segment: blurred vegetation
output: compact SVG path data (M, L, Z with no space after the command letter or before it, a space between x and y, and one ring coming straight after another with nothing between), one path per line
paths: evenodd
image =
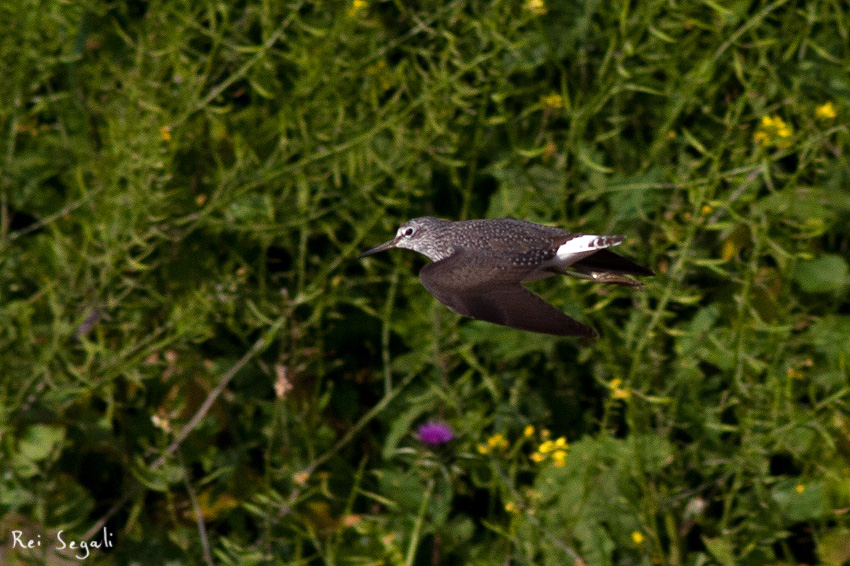
M548 0L423 2L7 1L0 4L0 136L0 554L7 563L55 564L54 534L63 529L65 540L96 540L104 525L115 546L93 551L101 564L812 564L841 565L850 562L850 369L850 133L850 6L838 1L618 2ZM403 220L427 214L453 219L513 216L579 231L626 234L622 253L657 271L642 292L562 279L535 283L534 290L602 334L593 343L530 334L458 317L431 298L414 275L426 260L403 250L356 262L356 253L388 239ZM447 423L457 437L445 446L423 445L415 431L428 420ZM33 551L13 547L13 530L44 543Z

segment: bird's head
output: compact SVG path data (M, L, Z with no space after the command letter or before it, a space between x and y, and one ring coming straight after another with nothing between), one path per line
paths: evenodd
M390 249L397 248L409 249L430 257L430 251L434 246L434 230L440 223L445 222L433 217L420 217L410 220L405 223L397 230L395 238L389 241L365 251L358 256L358 259L367 256Z

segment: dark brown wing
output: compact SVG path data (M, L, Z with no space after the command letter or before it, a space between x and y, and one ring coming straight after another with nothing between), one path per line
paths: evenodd
M653 271L637 264L630 260L611 251L606 249L602 249L585 258L578 261L570 267L574 267L584 268L589 271L608 273L614 273L644 276L651 276L655 275Z
M445 259L429 264L422 269L419 275L424 286L434 297L454 311L465 316L527 331L564 336L594 337L598 335L594 329L571 318L519 284L523 273L515 273L483 265L470 254L460 251Z

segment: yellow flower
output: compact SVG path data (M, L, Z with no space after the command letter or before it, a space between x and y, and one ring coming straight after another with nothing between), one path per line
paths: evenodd
M614 379L608 382L608 386L612 391L612 399L629 399L631 396L631 391L627 388L621 388L622 380L620 379Z
M644 535L642 533L638 531L634 531L631 535L633 542L638 545L642 543L645 539Z
M612 398L620 400L625 400L631 398L631 391L627 389L621 389L619 388L614 390L613 389Z
M563 97L557 93L553 93L548 95L541 97L541 104L548 109L559 109L563 108L564 104Z
M477 446L477 451L481 454L487 454L490 450L487 444L481 443L480 442Z
M524 9L535 15L544 15L549 11L543 0L526 0L524 4Z
M512 513L519 513L520 510L518 506L513 502L507 502L504 507L507 512Z
M763 116L759 128L754 135L754 140L765 146L790 147L789 139L793 134L793 128L786 123L778 116Z
M567 450L569 446L565 438L566 437L560 437L554 441L547 440L541 443L538 449L539 452L546 454L552 452L556 450Z
M524 430L523 434L525 438L529 438L533 436L535 432L535 427L532 425L527 425Z
M815 108L815 114L816 118L825 121L834 119L837 115L837 111L834 102L827 102Z
M802 493L805 491L806 487L806 486L802 484L798 484L795 488L795 491L798 493Z
M561 468L566 466L567 451L566 450L557 450L552 453L552 459L555 466Z
M159 131L161 139L166 142L171 141L172 137L171 130L170 126L162 126Z
M368 4L366 0L352 0L351 5L348 11L348 14L351 18L358 15L367 8Z
M508 448L509 444L506 438L500 433L496 433L487 440L487 446L489 450L505 450Z
M531 454L530 458L536 463L540 463L547 458L551 458L556 467L564 467L566 464L567 451L570 449L565 437L560 437L555 440L545 440L539 446L537 451Z

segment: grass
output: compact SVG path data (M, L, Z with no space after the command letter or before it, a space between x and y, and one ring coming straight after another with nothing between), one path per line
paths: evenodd
M456 2L259 3L173 2L3 4L0 35L2 155L0 198L0 531L6 562L56 564L55 536L89 542L106 528L115 546L92 550L98 563L273 564L847 564L850 559L849 293L850 201L850 11L840 2ZM458 317L434 301L414 276L425 260L403 250L356 262L357 253L388 238L405 219L428 214L454 219L512 215L577 231L627 234L623 253L658 272L642 292L566 280L534 283L534 289L602 334L592 343L524 333ZM416 437L419 424L447 422L456 436L448 445L428 446ZM17 531L44 544L29 551L13 543Z

